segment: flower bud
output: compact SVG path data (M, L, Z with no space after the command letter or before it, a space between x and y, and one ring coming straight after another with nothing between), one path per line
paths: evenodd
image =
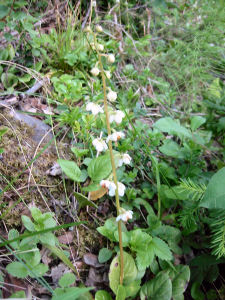
M86 26L84 30L85 32L89 32L90 33L92 31L90 26L88 26L90 25Z
M99 44L98 43L97 48L99 51L103 51L104 50L104 46L101 44Z
M96 67L95 67L91 69L91 72L93 76L98 76L100 72L100 70Z
M113 54L109 54L107 58L108 62L110 63L114 63L115 61L115 56Z
M105 74L108 79L112 78L111 77L111 75L110 71L105 71Z
M96 25L96 31L101 33L103 30L102 26L98 25Z

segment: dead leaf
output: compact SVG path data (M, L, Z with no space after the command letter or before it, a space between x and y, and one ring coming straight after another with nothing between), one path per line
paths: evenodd
M58 237L59 242L62 244L68 244L72 243L74 237L74 233L71 231L70 231L66 233L65 234Z
M90 192L90 200L96 200L100 198L105 195L108 191L108 189L103 187L102 186L99 190Z

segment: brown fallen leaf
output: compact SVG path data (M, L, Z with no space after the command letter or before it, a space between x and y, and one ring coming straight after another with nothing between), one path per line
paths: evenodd
M108 189L103 187L102 186L99 190L90 192L90 200L96 200L100 198L105 195L108 191Z
M73 242L74 234L72 231L70 231L58 237L59 242L62 244L69 244Z

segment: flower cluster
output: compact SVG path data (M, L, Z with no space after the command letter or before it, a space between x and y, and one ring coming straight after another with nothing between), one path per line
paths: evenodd
M100 182L100 186L106 188L108 191L109 196L115 196L116 186L114 182L109 180L103 180ZM118 185L118 193L120 197L124 196L125 190L126 188L123 183L119 182L117 183Z
M122 120L125 116L124 112L123 112L119 110L115 110L117 111L110 112L109 121L111 123L115 121L118 125L119 124L123 121Z
M86 110L88 111L92 111L90 112L94 115L97 115L99 113L104 113L103 108L97 104L93 103L94 102L89 102L86 106Z
M130 219L132 219L133 213L134 212L130 210L126 211L126 210L122 208L120 209L120 213L117 217L116 220L117 222L121 220L122 221L126 222Z
M100 138L97 138L93 140L92 143L94 147L95 147L98 152L100 152L104 151L108 149L108 147L104 140Z

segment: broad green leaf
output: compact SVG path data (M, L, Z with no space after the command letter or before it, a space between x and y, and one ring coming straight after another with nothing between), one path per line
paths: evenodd
M155 253L154 252L153 248L150 247L146 250L148 251L139 251L136 253L136 257L137 265L139 270L144 270L148 267L149 267L152 262L154 258Z
M98 291L95 295L95 300L112 300L112 299L111 295L107 292L103 290Z
M141 300L146 300L144 299L153 300L171 300L172 296L172 284L168 274L163 271L160 271L155 278L149 281L143 285L140 292L140 296Z
M126 298L126 291L124 286L120 285L119 284L116 295L116 300L125 300Z
M30 218L24 215L20 218L22 218L23 225L24 225L26 229L32 232L35 231L35 226L33 222L32 222Z
M7 16L10 11L10 6L2 5L0 5L0 20Z
M40 242L45 245L55 246L55 241L56 243L55 236L52 232L48 232L46 233L41 234L39 238L40 238Z
M163 145L159 147L159 150L164 154L168 156L170 156L176 158L183 159L184 157L183 152L182 154L181 148L177 143L171 140L164 140L163 143Z
M76 276L72 273L67 273L65 274L60 278L58 283L60 287L64 288L65 287L69 287L70 285L74 284L75 280L76 280Z
M26 269L25 265L19 262L13 262L9 264L8 264L6 268L7 272L11 275L18 278L24 278L28 276L29 272L27 268Z
M98 260L100 263L104 263L109 260L112 256L112 252L113 254L112 250L105 248L103 248L99 251Z
M205 298L204 294L203 293L200 288L201 284L199 282L195 282L192 284L191 291L191 295L194 300L204 300Z
M194 131L196 130L207 121L206 120L204 117L198 116L193 116L191 119L191 130Z
M225 209L225 167L221 168L216 174L214 174L210 180L203 198L199 205L201 206L199 207L204 207L210 209L218 208Z
M8 234L8 240L11 240L15 238L19 237L19 232L15 229L11 229ZM19 247L19 242L17 241L13 242L9 245L13 248L16 249L20 248Z
M108 177L112 170L111 162L110 160L110 156L108 155L104 155L93 159L92 160L88 166L88 174L93 181L98 181L98 182L107 177Z
M125 287L131 283L136 280L137 274L137 270L134 259L131 255L124 251L123 253L124 257L124 279L123 283L124 287ZM111 263L110 267L109 276L109 281L110 287L116 296L118 288L120 284L120 256L116 256Z
M178 136L178 137L182 138L184 137L192 139L192 135L190 131L181 125L180 126L179 120L174 120L170 117L166 117L158 120L153 126L159 130L163 132L169 133L169 134Z
M31 214L32 216L35 221L38 222L40 219L42 215L41 211L36 207L32 207L30 208Z
M175 269L176 270L170 269L168 274L170 278L172 281L172 294L173 300L182 300L184 299L183 292L184 294L188 281L189 283L190 277L190 270L188 266L180 265L178 265L174 267Z
M40 277L42 277L48 270L48 266L44 264L41 263L34 267L31 268L33 269L29 272L29 276L33 278Z
M25 253L19 254L18 253L19 258L25 261L30 267L34 267L40 263L41 259L41 255L39 249L35 247L32 250L28 245L24 245L26 246L20 248L21 251Z
M129 297L133 297L137 294L141 287L141 280L136 279L136 280L132 282L125 286L124 286L126 293L126 295L127 299ZM142 278L144 275L143 273L143 275Z
M136 252L141 251L145 251L150 243L152 239L152 237L148 234L144 232L140 229L135 229L130 232L130 244L131 250Z
M98 232L112 241L116 241L116 239L114 235L114 232L117 231L117 223L115 219L116 218L109 218L111 219L107 219L104 225L105 226L98 227L97 230Z
M171 252L167 244L162 240L160 238L154 237L151 242L149 247L149 251L150 250L154 251L154 254L158 257L163 260L172 260L173 257Z
M81 180L81 171L80 169L75 162L62 159L58 159L57 161L60 166L65 174L68 175L66 176L76 182L80 182Z

